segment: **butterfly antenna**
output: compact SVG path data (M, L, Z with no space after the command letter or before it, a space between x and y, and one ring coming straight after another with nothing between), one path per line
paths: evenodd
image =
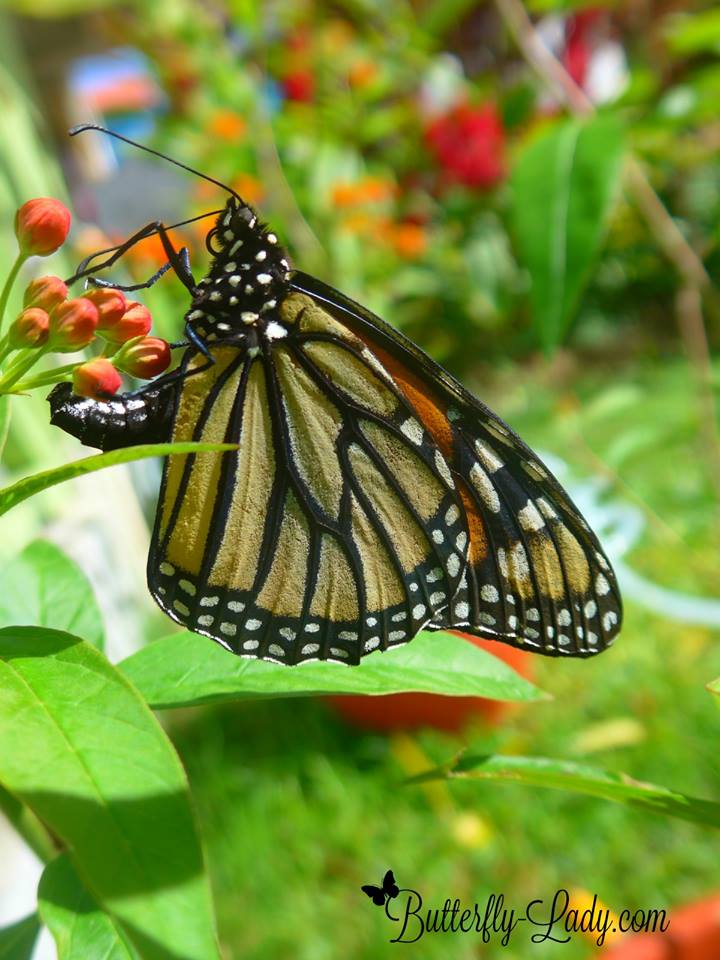
M97 124L84 123L71 128L68 132L71 137L89 130L96 130L164 160L192 174L220 187L238 199L239 203L244 203L241 197L229 186L154 149L139 143L114 131Z

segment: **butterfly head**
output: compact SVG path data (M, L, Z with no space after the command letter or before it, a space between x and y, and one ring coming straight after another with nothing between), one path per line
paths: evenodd
M262 329L270 320L285 291L290 274L290 266L287 256L276 235L260 222L254 208L232 195L205 240L214 258L208 275L201 280L186 318L200 336L207 340L220 339L246 332L248 327Z

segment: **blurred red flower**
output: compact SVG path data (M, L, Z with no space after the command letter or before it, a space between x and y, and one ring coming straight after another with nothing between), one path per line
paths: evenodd
M426 140L448 183L458 183L472 188L491 189L505 176L505 135L501 117L495 105L489 103L479 107L460 103L447 113L435 119L426 130Z
M593 53L592 31L596 24L604 15L604 11L597 9L581 10L567 19L565 27L566 39L566 44L563 56L563 66L578 86L584 86L591 57Z
M297 69L287 74L283 77L281 82L285 95L288 100L299 102L312 102L315 90L315 79L311 70L306 69Z

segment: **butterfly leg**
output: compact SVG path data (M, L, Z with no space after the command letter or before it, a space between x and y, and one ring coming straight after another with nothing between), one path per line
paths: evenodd
M142 228L120 245L94 253L80 263L75 273L65 281L68 285L114 265L125 253L142 240L156 233L159 236L168 261L149 282L125 289L138 289L149 286L162 276L170 268L190 292L194 292L197 285L191 271L187 247L177 252L163 223L159 221L155 221ZM92 262L106 254L110 254L105 260L97 264ZM98 285L105 285L104 281Z
M154 274L146 281L134 284L125 285L91 276L86 277L86 285L91 285L94 287L118 289L124 292L130 292L151 287L155 283L166 273L171 269L171 265L168 261Z

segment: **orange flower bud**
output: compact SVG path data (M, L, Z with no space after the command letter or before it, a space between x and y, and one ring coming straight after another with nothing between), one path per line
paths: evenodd
M119 373L108 358L98 357L76 367L73 373L73 390L75 394L96 399L103 399L110 395L115 394L120 388L122 384L122 379Z
M134 338L148 334L152 325L152 318L148 309L143 305L137 302L131 301L120 319L112 325L103 329L102 334L105 339L117 344L124 343Z
M117 289L101 287L86 291L83 296L97 306L99 317L97 331L103 335L120 321L126 311L128 304L123 292Z
M24 307L38 307L45 311L49 312L66 299L68 291L66 284L57 276L44 276L31 281L26 288L23 298Z
M68 209L58 200L51 198L38 198L26 202L17 211L15 219L15 232L21 252L26 255L48 256L53 253L64 243L70 228L71 215Z
M23 310L13 322L8 331L9 344L15 349L30 347L40 347L47 342L49 334L49 317L46 311L38 307L30 307Z
M126 373L141 379L151 379L166 370L171 360L171 352L169 344L163 339L155 337L146 337L122 350L114 359L117 366Z
M86 346L92 341L98 324L99 316L97 308L91 301L85 298L68 299L56 307L50 315L50 330L49 343L52 349L61 352L73 352Z

